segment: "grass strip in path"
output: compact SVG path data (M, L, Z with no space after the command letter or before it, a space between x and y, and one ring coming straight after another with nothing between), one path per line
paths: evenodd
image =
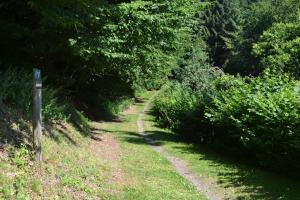
M165 157L174 167L179 174L190 182L196 187L198 191L204 194L208 199L213 200L220 200L225 199L227 198L219 193L217 193L213 192L210 185L193 174L191 172L187 167L186 162L173 156L172 156L166 152L164 150L162 146L156 144L156 142L149 137L148 136L144 129L143 121L143 117L145 113L149 110L149 106L152 101L155 97L157 93L154 93L151 97L145 104L143 110L139 113L137 122L138 130L138 131L151 146L153 149Z
M196 187L184 178L180 176L168 160L160 154L152 149L145 141L138 132L136 122L138 118L138 113L144 108L144 103L137 103L122 116L123 122L107 122L99 123L94 127L104 134L110 134L115 136L118 140L121 151L118 165L123 174L123 182L126 184L112 184L111 189L119 194L115 199L142 200L164 200L169 199L198 200L207 199L204 195L197 191ZM147 93L148 97L154 93Z

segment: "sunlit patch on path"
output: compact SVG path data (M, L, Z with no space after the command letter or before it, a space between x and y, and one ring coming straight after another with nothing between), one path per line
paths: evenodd
M108 162L109 162L113 169L111 176L109 180L110 183L115 184L121 185L125 184L124 173L120 166L118 166L121 155L122 154L120 146L116 137L110 134L103 134L101 131L97 130L100 124L96 122L93 122L92 125L96 129L93 131L94 135L92 138L91 144L90 146L94 148L94 150L95 154Z

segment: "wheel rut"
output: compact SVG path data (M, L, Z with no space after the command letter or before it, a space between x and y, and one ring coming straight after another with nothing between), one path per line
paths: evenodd
M144 106L143 110L138 114L137 125L139 134L143 136L143 137L152 148L157 152L164 156L173 166L180 175L186 179L195 186L198 191L206 196L208 199L212 200L216 200L231 199L220 195L213 192L211 188L211 185L207 183L199 177L194 175L188 168L186 162L171 155L165 151L163 147L157 144L155 140L151 139L147 133L144 128L143 119L144 114L149 110L150 105L152 101L158 93L157 91L146 103Z

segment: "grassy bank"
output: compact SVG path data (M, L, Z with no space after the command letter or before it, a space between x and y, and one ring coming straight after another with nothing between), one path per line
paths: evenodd
M69 124L61 124L56 126L56 129L52 131L51 136L45 136L43 139L43 163L39 165L31 161L29 152L25 147L17 148L5 146L5 151L1 152L0 173L0 199L93 199L110 197L113 194L108 193L110 186L107 181L110 176L112 168L109 162L105 162L96 150L97 146L90 137L86 137Z
M42 165L37 165L30 161L28 150L24 147L17 148L7 145L0 151L0 199L126 199L130 200L135 199L205 199L205 197L197 192L194 186L178 174L170 162L161 155L153 150L138 133L136 123L138 115L153 92L148 92L141 97L143 101L132 106L123 113L117 121L89 122L91 129L89 135L80 131L69 124L65 123L55 124L56 128L51 131L52 134L44 137L43 156L44 161ZM214 152L205 147L197 146L184 142L170 131L156 127L153 117L148 112L144 116L145 131L170 154L187 162L189 169L209 185L211 191L235 199L298 199L300 184L298 180L282 176L256 168L222 154Z

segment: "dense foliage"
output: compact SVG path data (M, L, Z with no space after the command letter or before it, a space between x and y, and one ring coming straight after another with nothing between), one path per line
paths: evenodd
M166 76L175 65L177 55L189 42L190 34L196 22L193 18L195 14L200 8L200 4L193 0L185 1L180 0L176 1L134 1L130 3L111 3L107 1L95 1L91 0L75 1L56 1L46 2L38 0L24 0L15 2L9 2L1 4L1 41L0 48L2 65L12 65L24 68L41 67L53 85L62 85L76 92L85 89L86 85L102 88L104 93L109 93L109 80L116 80L115 84L119 83L122 88L111 87L117 93L126 92L130 94L133 89L158 86L165 80ZM102 87L103 82L106 88Z
M297 13L300 6L300 2L297 0L276 0L272 1L268 0L260 0L258 1L241 1L243 6L239 7L241 15L240 31L238 32L233 48L234 54L230 57L226 66L226 71L233 73L240 73L246 75L253 74L251 75L256 75L262 72L262 69L258 63L260 62L260 58L253 55L253 44L258 42L259 39L263 33L273 26L273 24L282 22L284 23L293 21L297 19Z
M114 115L129 102L134 95L141 90L160 87L166 80L171 71L177 67L177 61L190 45L192 41L192 35L198 23L195 15L203 6L198 1L192 0L185 1L181 0L171 1L154 0L116 1L71 0L46 2L39 0L4 1L0 6L0 56L0 65L2 69L15 68L30 73L33 67L38 67L42 69L42 74L47 77L45 85L55 88L60 88L64 95L60 95L60 101L74 102L78 108L98 117ZM30 97L31 91L24 90Z
M286 75L275 75L268 71L262 77L254 78L244 78L225 75L219 77L215 75L213 82L209 84L209 92L205 90L200 89L195 92L178 83L168 86L155 101L154 108L159 123L172 129L177 132L189 137L194 138L203 143L210 143L215 145L219 148L235 151L255 157L261 165L267 166L277 170L296 169L299 167L299 163L295 161L300 153L300 125L299 121L300 113L299 89L300 83L291 79Z
M300 163L295 161L300 154L300 126L299 119L300 115L299 82L291 80L288 76L281 76L271 75L268 70L262 77L256 78L237 78L234 84L224 90L212 98L212 104L207 106L205 115L215 128L216 131L214 136L224 144L229 145L235 144L245 151L255 155L262 165L266 165L282 169L297 168ZM223 87L232 83L233 76L226 76L218 80L217 87Z
M241 12L238 8L243 4L238 0L211 0L208 8L203 15L203 32L209 48L208 49L209 52L214 64L219 67L226 67L228 60L234 53L234 43L237 38L238 34L240 30L241 18Z
M260 65L263 67L267 67L282 73L282 72L289 73L296 78L300 78L300 56L300 24L298 20L297 22L293 23L279 23L275 24L267 31L261 36L259 41L254 46L254 52L257 57L260 58Z
M290 171L300 169L300 163L296 160L300 155L300 139L299 118L300 114L299 99L299 58L300 54L299 47L299 12L300 4L298 0L270 1L266 0L252 1L235 0L237 1L215 0L210 2L205 11L200 16L200 33L198 37L206 42L207 46L203 45L196 47L198 51L191 51L204 58L200 61L198 56L187 56L183 58L185 65L178 71L170 84L164 88L154 103L154 112L160 125L168 127L184 136L196 138L199 143L208 143L214 147L233 152L257 161L260 165L283 171ZM223 74L219 69L210 67L215 65L234 75Z
M32 111L31 107L32 101L32 76L25 71L20 71L13 69L8 69L0 73L0 79L1 83L0 88L0 111L5 107L14 108L18 113L19 117L27 120L31 118ZM59 90L55 90L50 88L44 87L43 92L43 116L45 121L63 120L68 118L67 109L65 103L58 100Z
M154 112L159 123L198 141L227 149L234 149L252 157L262 165L274 168L286 168L300 169L299 162L295 161L300 155L299 103L300 45L299 0L209 0L205 1L189 0L67 0L61 1L20 0L0 2L0 102L3 107L13 107L29 118L31 106L31 92L32 78L30 74L33 67L40 67L45 77L44 104L43 110L45 119L51 121L83 116L72 105L92 115L115 115L133 101L133 96L145 89L162 89L154 104Z
M215 94L215 85L213 84L214 80L222 74L222 72L216 68L212 68L208 61L208 54L204 51L205 45L202 41L198 41L187 53L180 61L180 68L175 73L175 79L169 84L164 87L158 97L155 101L153 110L157 117L157 121L163 126L166 126L176 131L185 133L192 137L203 138L196 132L206 128L204 116L205 105L210 102L210 95Z

